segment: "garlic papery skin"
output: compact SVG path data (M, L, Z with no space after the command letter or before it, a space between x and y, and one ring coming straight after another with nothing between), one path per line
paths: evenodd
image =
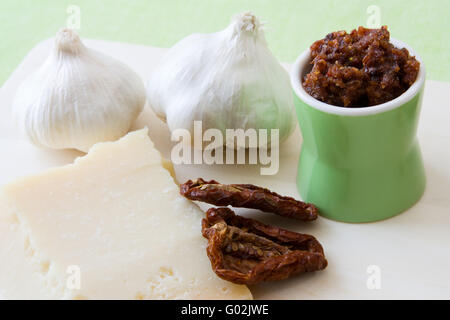
M283 68L267 47L261 24L257 18L250 13L243 13L234 17L228 27L220 32L209 34L193 34L181 40L169 50L149 79L147 87L147 96L150 106L160 118L165 119L171 132L180 128L189 130L193 136L193 121L202 121L203 129L220 129L224 135L226 129L279 129L279 137L282 141L289 136L296 124L296 119L291 88L287 71Z
M39 146L57 149L72 148L87 152L91 146L98 142L115 140L126 134L144 107L146 100L145 86L142 80L131 68L111 57L84 46L76 32L69 29L63 29L56 35L54 48L47 59L39 69L28 77L19 88L13 103L13 114L18 126L33 143Z

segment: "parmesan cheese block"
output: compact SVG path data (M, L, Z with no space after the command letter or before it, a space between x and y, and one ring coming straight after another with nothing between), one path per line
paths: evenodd
M206 241L201 235L201 220L204 214L195 204L179 195L178 187L167 170L162 158L147 135L147 130L143 129L129 134L116 142L100 143L92 147L86 156L79 158L72 164L19 180L4 187L0 199L0 295L4 298L44 299L49 298L78 299L251 299L250 290L245 286L232 284L217 277L213 272L206 254Z

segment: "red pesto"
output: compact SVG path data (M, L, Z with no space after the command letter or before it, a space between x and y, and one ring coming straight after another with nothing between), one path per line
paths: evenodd
M415 58L411 56L406 48L395 48L389 41L390 35L386 25L379 29L369 29L361 27L350 32L339 31L328 34L325 38L315 42L310 46L312 70L303 77L303 86L310 95L323 102L341 107L364 107L376 105L389 101L397 97L407 90L415 81L419 72L420 64Z

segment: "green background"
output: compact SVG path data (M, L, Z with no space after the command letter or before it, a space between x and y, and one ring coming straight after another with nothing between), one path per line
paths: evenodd
M266 37L270 47L278 59L285 62L291 62L314 41L325 36L329 32L344 29L348 31L360 25L366 25L369 17L366 9L371 5L376 5L380 8L381 24L388 26L392 36L407 43L417 51L425 61L428 73L428 79L450 81L450 23L450 0L444 0L302 0L116 0L0 0L0 83L2 85L31 48L44 39L54 36L58 29L65 26L69 16L67 9L69 5L78 5L81 11L81 36L85 37L165 47L169 47L188 34L195 32L215 32L225 27L234 13L250 10L259 16L266 23Z

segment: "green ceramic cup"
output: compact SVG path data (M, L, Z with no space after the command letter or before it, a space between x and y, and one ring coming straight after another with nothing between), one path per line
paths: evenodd
M425 173L420 149L416 135L421 106L422 95L425 77L425 70L422 60L409 46L394 39L390 41L397 47L406 47L421 64L418 76L414 84L398 98L376 106L361 108L345 108L330 105L317 100L308 94L302 86L301 79L310 69L310 50L303 52L296 61L291 72L291 82L294 92L295 105L303 139L298 169L297 184L299 192L303 199L316 205L322 216L335 220L346 222L370 222L389 218L413 206L421 197L425 188Z

